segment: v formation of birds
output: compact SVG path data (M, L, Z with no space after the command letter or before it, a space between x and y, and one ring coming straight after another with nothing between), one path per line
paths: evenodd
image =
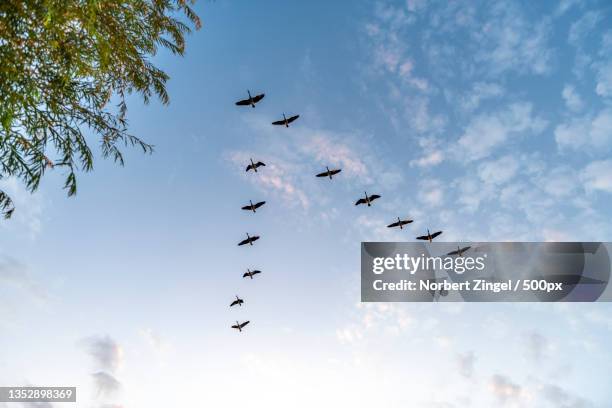
M234 103L238 106L250 106L253 108L265 97L264 93L253 96L247 91L249 97ZM272 125L289 128L291 123L298 119L301 115L295 115L288 117L283 113L283 118L279 120L272 122ZM377 194L368 195L365 191L364 196L355 202L355 206L364 204L370 207L373 201L382 197ZM326 166L326 170L315 175L317 178L328 178L332 180L334 176L343 171L339 168L334 170ZM255 161L251 158L249 163L246 167L246 172L258 173L258 169L267 165L261 161ZM266 200L257 202L249 201L249 204L242 207L242 210L248 211L256 213L259 208L266 204ZM402 220L399 216L396 221L386 226L389 228L398 228L403 229L405 225L412 223L413 219L408 219ZM248 245L253 246L254 242L260 239L260 236L247 233L246 238L238 243L238 246ZM416 237L417 240L423 240L431 242L443 232L441 231L431 233L428 229L426 235ZM249 324L249 319L242 322L237 321L231 327L241 332L245 326ZM253 279L255 275L262 273L260 270L248 270L243 274L243 278L248 278ZM245 302L236 294L236 299L231 302L230 307L238 306L241 307ZM470 247L461 248L448 254L462 256Z

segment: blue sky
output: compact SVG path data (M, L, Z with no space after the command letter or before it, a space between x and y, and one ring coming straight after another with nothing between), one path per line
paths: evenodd
M534 304L359 304L359 243L368 240L412 240L427 229L444 229L443 240L610 240L612 179L612 30L610 5L602 1L477 3L274 1L216 1L197 4L205 27L189 38L186 58L160 54L154 60L170 74L170 106L143 105L134 97L129 106L130 130L157 147L152 157L130 151L125 169L97 160L94 173L81 176L77 198L66 199L60 174L49 173L39 192L30 196L14 179L1 182L18 204L13 220L0 223L0 384L78 385L80 406L113 407L203 405L310 406L323 400L343 406L490 407L609 407L610 395L612 308L605 304L556 305ZM267 93L256 109L233 106L248 90ZM383 195L370 209L352 205L365 190ZM269 125L284 113L302 115L289 130ZM415 218L409 229L389 232L385 226L398 216ZM332 182L313 177L328 165L344 168ZM243 172L249 157L268 163L258 175ZM256 215L239 209L251 199L268 201ZM262 235L254 247L236 247L246 232ZM240 336L228 326L246 318L252 323ZM247 267L265 271L252 282L240 278ZM227 307L236 293L245 299L244 307L233 311Z

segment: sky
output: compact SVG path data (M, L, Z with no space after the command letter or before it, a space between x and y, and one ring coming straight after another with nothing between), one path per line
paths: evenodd
M78 386L78 404L24 404L28 407L159 408L171 406L369 406L435 408L474 407L612 407L611 374L612 307L607 304L440 304L359 303L360 242L365 241L411 241L428 230L443 230L442 241L609 241L612 236L612 12L607 1L572 0L537 2L313 1L308 2L219 0L196 3L204 27L189 37L184 59L161 53L152 60L169 74L170 105L143 105L136 96L129 99L130 131L156 146L152 156L128 150L125 168L99 158L92 173L80 175L77 197L66 198L61 170L49 172L39 191L31 196L14 178L0 181L18 206L12 219L0 222L0 384ZM255 109L233 105L248 92L267 94ZM392 232L385 227L399 216L416 220L407 229ZM284 114L301 114L289 129L269 125ZM383 196L370 208L353 204L366 192ZM313 177L327 166L343 168L333 181ZM268 164L257 175L243 171L250 157ZM239 210L251 200L267 202L256 215ZM248 233L262 236L252 248L236 246ZM237 320L252 321L241 334L229 328ZM248 267L264 271L252 281L241 277ZM236 294L246 300L242 308L228 308Z

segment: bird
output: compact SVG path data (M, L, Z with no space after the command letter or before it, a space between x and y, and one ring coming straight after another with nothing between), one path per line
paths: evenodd
M255 109L255 104L262 100L264 98L265 94L260 94L253 97L251 95L249 90L247 90L249 98L247 99L241 100L235 103L238 106L246 106L251 105L253 109L254 107Z
M380 198L382 196L374 194L370 196L367 195L367 192L363 192L365 193L365 198L362 198L356 201L355 205L366 204L367 204L368 207L371 206L371 202L376 199Z
M388 228L400 227L400 229L403 229L403 226L409 224L413 222L413 220L408 220L410 219L405 220L401 220L398 216L398 221L387 225Z
M236 294L236 300L233 301L230 305L230 307L232 307L236 305L240 306L244 303L243 299L240 299Z
M260 270L255 270L251 271L250 269L247 269L247 272L243 274L243 278L250 277L250 279L253 279L253 275L258 274L262 273L261 272Z
M456 251L452 251L447 254L447 256L456 255L460 256L461 257L463 256L464 252L468 251L471 247L472 246L469 246L461 248L458 245L458 249Z
M426 240L430 242L432 242L432 240L441 234L442 234L443 231L439 231L432 234L427 229L427 235L417 237L416 239L419 240Z
M272 125L283 125L288 128L290 123L291 123L300 117L297 115L287 118L283 112L283 120L272 122Z
M251 211L255 213L258 208L262 206L267 202L265 201L258 202L256 203L254 205L250 199L250 204L246 206L243 206L242 209L243 210Z
M318 174L317 173L316 177L329 177L330 181L331 180L333 176L341 172L341 169L337 169L331 170L326 165L326 171Z
M249 170L254 170L254 172L257 172L257 168L262 166L266 166L264 162L259 161L255 163L252 158L250 160L251 164L246 167L246 172L251 171Z
M236 325L232 325L231 327L238 330L240 332L242 331L242 327L243 328L251 322L247 320L248 321L246 321L242 323L238 323L240 322L236 321Z
M252 246L254 241L258 240L261 237L257 236L253 236L251 237L247 232L247 239L243 240L238 243L238 246L243 246L241 245L249 244Z

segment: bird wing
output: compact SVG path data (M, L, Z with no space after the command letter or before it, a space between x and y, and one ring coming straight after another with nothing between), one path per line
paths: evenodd
M287 119L287 123L291 123L300 117L298 116L300 115L297 115L293 116Z
M256 167L265 166L266 166L265 163L264 163L260 161L259 160L256 164Z
M240 241L238 244L238 246L244 245L248 243L249 243L249 239L247 239Z
M236 105L241 106L250 105L251 103L249 99L244 99L246 100L241 100L237 102L236 101Z
M443 231L439 231L437 232L436 232L432 234L431 235L432 239L440 235L440 233L441 235Z
M256 209L260 207L266 203L266 201L261 201L263 202L259 202L253 205L254 208Z
M285 121L284 120L280 120L278 121L272 122L272 125L285 125Z
M230 304L230 308L231 307L239 303L239 302L240 301L236 300L234 301Z
M366 202L366 200L362 198L358 200L357 201L355 204L356 205L365 204Z
M253 98L253 102L256 103L260 101L260 100L264 98L265 94L262 94L258 95L254 97Z
M258 274L262 272L258 270L253 270L255 271L251 271L251 274Z
M251 210L251 206L249 205L248 206L244 206L240 208L243 210Z
M249 164L246 168L247 173L248 171L254 168L253 165Z
M378 195L374 194L375 195L371 195L369 198L371 202L372 201L381 197L382 196Z
M261 237L257 236L253 236L249 239L252 241L255 241L259 239Z
M404 225L409 224L413 222L413 220L402 220L401 223L401 225Z
M418 240L429 240L429 237L427 236L419 236L415 238Z
M316 177L325 177L329 176L329 174L326 170L326 172L321 172L323 173L316 174Z
M333 175L337 174L341 172L341 169L334 169L336 170L332 170L330 171L331 175Z
M243 274L243 278L244 278L250 275L249 274L248 272ZM251 274L253 274L252 272Z
M388 225L387 227L390 228L399 226L400 224L399 222L395 222L393 223Z
M452 251L447 254L448 256L455 255L459 254L459 250L454 250L456 251Z
M470 249L471 247L472 246L467 246L463 248L461 248L461 252L464 252Z
M232 325L231 327L235 329L239 329L239 325Z
M241 329L242 328L249 324L250 322L251 321L246 321L240 324Z

